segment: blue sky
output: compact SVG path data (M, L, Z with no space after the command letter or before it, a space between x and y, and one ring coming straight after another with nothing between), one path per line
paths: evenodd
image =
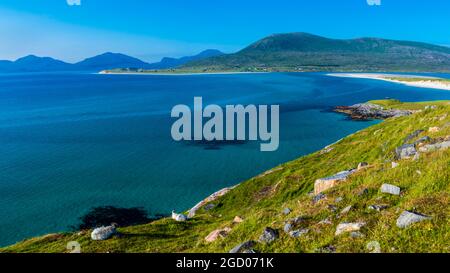
M216 48L226 52L233 52L265 36L275 33L302 31L334 38L351 38L372 36L385 38L420 41L450 46L450 0L381 0L381 6L369 6L366 0L231 0L150 0L80 0L82 5L68 5L67 1L79 1L75 0L0 0L0 59L14 59L29 54L54 57L70 62L74 62L90 56L108 51L125 53L149 61L155 61L164 56L180 56L194 54L206 48Z

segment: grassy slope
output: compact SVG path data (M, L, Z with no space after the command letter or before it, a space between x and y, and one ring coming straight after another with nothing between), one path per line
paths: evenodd
M441 130L435 133L423 132L418 138L427 135L434 138L450 135L450 102L414 103L401 103L397 101L375 101L387 107L409 109L424 109L423 111L407 117L393 118L349 136L333 145L333 150L322 154L318 152L281 165L272 172L248 180L215 202L216 207L208 212L201 210L191 221L179 223L166 219L143 225L120 228L121 236L100 242L89 240L90 231L49 235L24 241L0 250L0 252L65 252L67 241L79 241L83 252L226 252L237 244L250 239L257 240L265 226L280 229L280 239L269 245L258 244L255 249L264 252L313 252L320 248L332 245L340 252L368 252L367 243L374 240L380 243L382 252L450 252L448 244L450 237L448 217L450 192L450 149L421 155L419 161L401 160L399 167L392 169L390 163L394 158L394 149L401 144L406 136L416 130L439 126ZM314 205L308 193L312 190L315 179L330 175L343 170L353 168L361 161L370 162L370 167L353 175L348 181L326 192L327 198ZM432 220L419 223L405 229L398 229L395 224L397 218L404 209L414 209L422 213L433 216ZM303 216L308 220L300 226L307 227L312 230L304 237L293 239L282 232L284 221L297 216ZM369 223L362 229L363 238L353 239L347 234L335 237L334 232L339 222L359 220ZM207 244L203 238L212 230L227 226L233 227L229 236ZM402 196L389 196L378 192L382 183L396 184L402 188ZM387 204L389 208L381 212L369 211L366 206L373 204ZM339 210L351 204L354 208L347 214L338 218ZM244 222L232 226L232 220L236 215L243 216ZM331 217L332 225L321 225L317 223L327 217ZM286 207L293 209L289 216L280 212ZM332 212L327 207L329 203L338 207L337 212ZM425 105L438 105L436 109L424 110ZM361 197L357 195L365 187L369 192ZM334 204L336 197L342 197L344 201Z

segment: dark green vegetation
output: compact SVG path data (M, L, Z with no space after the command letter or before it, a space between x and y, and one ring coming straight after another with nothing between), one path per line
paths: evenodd
M416 110L413 115L387 119L381 123L358 132L345 138L323 150L284 164L242 183L222 197L212 202L215 206L210 210L200 209L194 217L186 222L177 222L167 218L140 225L119 228L120 235L104 241L91 241L90 230L72 233L53 234L24 241L12 246L0 249L0 252L66 252L66 244L71 241L79 241L82 252L227 252L236 245L248 240L257 240L266 226L277 229L280 235L278 239L269 244L257 243L254 249L263 252L314 252L334 249L338 252L368 252L372 241L379 242L382 252L450 252L449 206L450 190L450 149L421 153L420 158L399 160L395 159L395 149L407 140L413 142L428 135L433 140L446 139L450 134L450 102L404 103L393 100L371 102L387 108ZM353 174L339 185L324 192L326 197L315 203L309 193L313 190L315 180L355 167L362 161L369 163L367 167ZM431 220L420 222L403 229L396 227L396 221L403 210L415 211L431 216ZM360 231L364 236L352 238L348 233L335 236L336 227L340 222L366 222ZM309 232L295 239L282 231L285 221L299 216L304 219L297 228L308 228ZM231 227L229 235L208 244L204 238L215 229ZM401 187L401 194L397 196L381 193L379 189L384 182ZM367 209L371 205L386 205L387 209L380 211ZM350 204L353 208L345 214L339 212ZM235 216L241 216L244 222L232 223ZM319 223L327 217L331 223L325 224ZM287 215L282 212L285 207L292 211ZM411 137L407 137L418 130L425 130ZM396 161L399 165L393 169L391 161ZM336 198L343 198L339 203Z
M376 38L364 38L344 40L326 38L306 33L288 33L286 34L276 34L260 40L236 53L214 57L188 63L181 68L181 70L190 71L304 71L364 71L368 72L387 71L407 71L411 72L436 71L450 71L450 48L417 42L391 40Z

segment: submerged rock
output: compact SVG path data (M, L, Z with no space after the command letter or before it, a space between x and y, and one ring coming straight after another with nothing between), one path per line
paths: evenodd
M278 231L275 230L269 227L266 227L263 232L261 236L259 237L259 241L262 243L267 243L267 244L272 242L278 238Z
M408 211L403 211L402 213L397 220L396 225L400 228L405 228L415 223L427 220L430 220L432 217Z
M394 185L388 184L387 185L386 183L382 185L380 189L382 193L386 193L394 195L400 195L400 189L399 187Z
M106 240L116 233L116 227L113 225L109 225L111 226L104 226L97 228L94 229L91 234L91 239L94 240Z

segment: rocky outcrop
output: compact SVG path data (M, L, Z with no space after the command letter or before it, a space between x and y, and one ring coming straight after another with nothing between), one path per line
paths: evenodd
M405 144L396 148L396 151L395 149L397 159L408 159L414 157L414 156L417 152L417 151L414 144Z
M116 234L116 229L115 225L111 225L109 226L104 226L97 228L94 229L91 234L91 239L94 240L106 240L108 239L115 234Z
M441 141L443 142L439 142L432 144L428 144L423 146L419 148L419 151L424 153L431 152L439 150L444 150L450 148L450 141Z
M326 190L336 186L339 183L346 180L348 176L355 172L355 169L350 169L352 170L348 170L340 172L332 176L327 177L323 178L317 179L314 184L314 194L317 195Z
M191 218L195 216L196 211L205 205L216 200L220 197L225 195L226 194L236 186L232 186L234 187L228 187L220 190L212 194L203 200L198 203L192 208L190 209L188 213L188 217Z
M344 113L350 116L352 118L350 119L359 120L384 119L394 117L406 116L412 114L413 112L408 110L388 109L384 109L382 106L370 103L364 103L360 104L356 104L351 106L337 106L334 111L340 113Z

